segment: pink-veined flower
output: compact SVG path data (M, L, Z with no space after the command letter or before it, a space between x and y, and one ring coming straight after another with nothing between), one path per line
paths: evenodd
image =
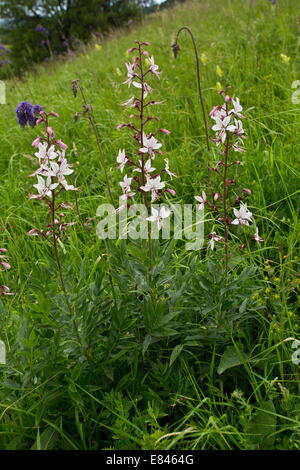
M119 150L119 152L117 158L117 163L119 163L119 168L122 173L123 171L125 166L128 160L125 154L125 150L123 149L124 150Z
M223 238L219 236L215 233L217 232L213 232L207 237L209 238L209 242L211 250L214 250L214 246L215 242L221 241L222 239Z
M150 71L158 78L160 78L160 72L158 72L159 66L155 64L153 55L152 57L149 57L148 59L150 63Z
M176 174L172 173L169 169L169 160L167 159L163 160L165 161L165 168L164 170L170 177L172 181L173 176L174 177L176 177Z
M248 210L247 205L246 203L240 203L240 208L239 210L235 208L233 209L235 217L236 217L231 223L234 225L239 225L237 224L249 226L249 222L252 222L252 213Z
M169 217L171 213L170 209L167 207L163 206L158 210L153 207L151 209L152 215L146 218L146 220L153 222L157 222L156 223L159 231L162 228L163 224L163 219L165 219Z
M68 175L72 174L74 170L69 167L66 159L63 159L60 164L53 162L50 163L51 169L48 170L45 174L46 176L50 176L57 177L60 183L65 189L69 189L74 188L73 186L69 186L66 181L65 176Z
M230 125L231 117L232 116L225 116L223 120L218 116L215 117L216 124L211 129L218 133L218 138L220 138L223 144L225 142L227 134L227 132L234 132L236 128L237 127L231 124Z
M197 208L197 210L201 210L204 209L204 205L205 205L207 201L207 197L205 192L203 190L202 192L202 196L194 196L195 199L199 202L200 202L200 203Z
M152 88L145 82L144 82L143 86L144 94L143 92L144 98L146 98L148 94L152 92ZM142 84L139 82L133 81L132 83L136 88L140 89L142 88Z
M131 190L131 183L133 178L131 177L127 177L127 173L124 177L123 181L122 181L119 183L122 189L123 195L120 197L122 201L126 201L129 198L136 194Z
M57 158L58 155L54 148L54 145L51 145L48 149L48 143L46 142L42 142L44 143L39 143L38 146L39 151L35 153L35 155L39 160L43 160L46 162L47 162L56 158Z
M150 173L154 171L155 171L156 168L152 167L151 164L152 164L151 159L150 159L146 161L144 165L144 174L148 175ZM142 160L139 160L140 168L137 168L132 171L141 172L142 172Z
M58 185L58 183L53 183L51 182L51 178L49 175L46 179L39 175L37 175L38 183L33 185L38 191L38 195L31 195L30 198L33 199L42 199L47 196L47 197L51 197L52 193L52 192Z
M136 98L133 96L126 101L122 103L121 102L121 106L130 107L135 107Z
M143 135L143 147L138 150L143 153L148 153L151 158L154 158L154 151L160 149L162 146L162 144L157 141L154 136L153 136L148 139L144 132Z
M243 110L243 108L240 104L240 102L239 98L233 99L233 97L231 101L234 107L234 109L230 110L229 114L234 114L240 118L244 118L244 116L239 112Z
M146 184L146 185L140 187L143 191L147 192L151 191L152 197L151 203L152 202L153 202L157 199L158 193L158 191L164 188L165 187L165 183L161 181L161 177L159 176L158 176L154 178L148 178Z
M122 83L124 84L128 84L128 86L129 88L132 83L133 85L133 81L136 76L135 71L136 65L135 63L131 64L132 63L126 63L127 72L127 76L128 76L127 80Z

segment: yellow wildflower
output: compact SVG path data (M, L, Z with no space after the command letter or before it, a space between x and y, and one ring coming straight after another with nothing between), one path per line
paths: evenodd
M218 64L216 67L216 72L217 76L222 77L224 74L222 70Z
M202 53L200 58L203 65L206 65L208 63L208 59L205 53Z
M223 88L220 82L217 82L216 85L216 91L219 92L223 89Z
M289 64L289 63L291 59L290 57L282 53L281 52L280 57L281 59L284 64Z

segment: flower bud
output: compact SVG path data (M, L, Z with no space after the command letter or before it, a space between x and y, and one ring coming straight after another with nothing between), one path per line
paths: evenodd
M38 146L42 139L41 137L37 137L32 143L33 148L34 147L38 147Z
M59 139L58 139L56 141L55 139L55 143L63 150L65 150L69 147Z
M52 127L48 126L47 129L47 133L49 137L49 138L53 139L55 136L54 132Z
M167 188L166 191L168 192L173 196L177 195L176 194L175 190L171 189L172 188Z

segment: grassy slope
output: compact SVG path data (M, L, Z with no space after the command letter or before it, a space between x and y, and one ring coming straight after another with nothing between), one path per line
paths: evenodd
M70 146L70 161L77 162L73 181L80 186L79 205L83 217L95 217L96 206L107 198L93 136L86 122L73 123L73 114L81 109L81 101L73 98L70 87L71 79L80 78L89 100L93 104L107 160L113 168L118 148L129 148L132 145L126 131L116 131L116 125L126 119L126 112L118 104L132 95L121 83L124 77L124 61L128 59L126 50L133 45L134 38L151 42L150 50L163 72L160 83L153 83L156 99L165 103L158 108L162 126L172 131L172 134L163 138L165 154L179 178L174 183L179 199L189 204L206 178L207 155L197 96L191 45L188 38L182 38L180 57L175 62L170 53L171 36L184 24L193 29L201 53L206 53L208 60L202 70L205 101L207 110L219 102L215 82L229 83L247 111L247 151L239 182L253 191L250 207L266 241L263 247L244 257L243 263L260 263L260 278L268 289L261 301L268 304L262 317L258 341L270 348L298 330L291 300L295 286L295 249L300 228L297 220L300 106L291 103L292 82L299 78L297 12L293 0L282 1L275 9L267 1L250 8L247 1L195 1L148 19L146 24L102 42L101 50L91 47L76 59L39 68L23 80L8 83L7 105L1 107L1 225L8 229L1 235L1 244L8 248L13 269L1 283L12 285L17 294L1 308L1 337L11 346L11 362L22 378L14 378L2 389L2 409L28 392L30 400L12 406L17 409L12 415L5 413L3 447L29 448L33 444L37 430L31 428L36 426L44 430L46 421L56 423L59 437L55 445L64 448L88 448L114 444L95 431L99 410L92 400L94 408L90 415L76 386L68 384L59 397L55 397L55 383L32 392L32 377L39 374L37 348L44 357L40 333L48 322L40 319L47 314L49 322L57 325L57 317L51 315L51 298L55 296L55 284L42 241L26 238L26 230L45 223L45 211L38 203L28 200L32 182L27 176L35 166L29 156L32 152L30 145L38 130L19 130L14 114L16 104L24 99L55 111L62 117L55 123L56 134ZM156 438L167 432L191 427L187 439L181 434L179 445L196 448L234 448L248 445L243 435L244 426L227 410L235 406L220 391L221 384L213 379L214 360L209 364L209 393L198 390L198 376L204 357L188 372L188 358L181 365L180 379L174 381L165 397L171 397L188 380L190 401L182 411L174 412L169 421L165 417L171 409L157 404L157 409L151 411L154 401L165 400L158 384L165 383L168 386L168 375L164 368L164 359L158 359L151 373L155 378L148 405L142 410L133 406L137 385L127 377L117 376L124 386L111 385L115 390L102 408L101 418L117 434L117 447L153 448ZM65 260L70 279L75 273L78 290L83 294L101 274L103 247L92 232L88 235L75 230L71 230ZM280 404L285 399L280 388L270 382L280 373L281 386L291 387L291 397L296 376L273 364L266 370L252 371L250 366L244 371L254 390L249 395L250 400L255 395L256 403L270 395ZM294 425L298 430L296 421L283 421L280 425L291 429L282 447L299 447L299 434L294 438ZM61 431L58 410L73 406ZM140 434L122 421L133 414L133 421L141 429ZM28 341L30 331L34 331L32 320L46 324ZM282 357L275 348L278 362L287 361L291 352L287 346ZM47 400L51 403L60 400L57 410L47 415ZM116 198L119 192L117 171L111 170ZM289 415L291 403L278 408L277 413ZM142 380L132 361L132 375L137 383ZM246 405L242 401L236 405L246 420ZM111 422L104 410L109 414L109 402L117 415ZM49 366L49 377L43 372L43 380L47 380L56 370L55 363ZM264 259L272 259L271 268L263 269ZM281 52L290 57L290 62L286 65L280 57ZM198 401L208 398L202 413ZM216 75L217 64L225 74L221 78ZM19 394L13 390L17 383L22 388ZM271 276L279 279L277 288ZM155 420L162 417L163 426ZM33 401L44 403L39 408ZM88 437L93 426L93 438ZM18 357L20 346L24 352ZM38 300L41 310L35 306Z

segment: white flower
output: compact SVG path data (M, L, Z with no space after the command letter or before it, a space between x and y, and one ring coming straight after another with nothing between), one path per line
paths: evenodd
M126 101L122 103L121 102L121 106L130 107L135 107L135 98L134 96L132 97Z
M236 128L234 125L229 125L231 118L231 116L225 116L223 120L218 116L216 114L215 118L216 124L211 129L217 132L218 132L218 136L221 140L223 144L224 143L226 139L227 134L226 133L227 131L234 132Z
M123 193L126 193L131 191L131 185L132 179L130 176L128 179L127 174L126 174L121 182L119 183L122 189Z
M144 132L143 135L143 147L138 150L143 153L148 153L152 159L154 156L154 151L160 149L162 145L163 144L160 144L154 136L148 139Z
M123 201L127 201L128 198L133 197L136 193L131 191L131 183L133 178L129 177L128 179L127 174L124 177L123 181L122 181L119 183L122 189L123 195L119 198Z
M117 158L117 163L121 164L119 166L120 171L123 172L124 167L128 160L126 157L124 148L123 150L119 150L119 152Z
M144 84L143 88L144 92L144 98L146 98L148 94L152 91L152 89L145 81ZM135 87L140 89L142 88L142 84L139 82L133 81L132 83Z
M136 64L135 63L131 64L130 63L126 63L127 73L128 79L122 83L124 84L128 84L128 88L132 84L135 77L136 76L135 71Z
M216 235L216 232L212 232L209 236L209 242L211 250L214 250L214 243L222 240L222 237Z
M50 176L57 177L59 182L63 187L66 190L73 190L75 191L79 189L75 187L72 185L68 185L68 184L65 178L65 175L69 175L73 173L73 169L69 168L68 163L66 159L64 159L60 162L60 166L59 164L55 162L51 162L50 165L51 165L51 169L49 169L44 173L46 176Z
M38 180L38 184L32 185L37 189L39 194L30 196L31 199L40 199L46 196L51 198L52 192L58 185L58 183L51 183L51 178L49 175L46 180L41 176L37 175Z
M153 90L145 81L144 86L144 98L146 98L148 94L152 92Z
M232 99L232 103L234 107L234 109L230 111L230 115L232 113L241 118L244 118L244 116L239 112L243 110L243 108L240 104L240 102L239 98L236 98L236 100Z
M226 109L226 105L224 104L222 107L218 106L213 106L215 107L211 110L210 115L212 119L216 120L217 118L223 120L227 115Z
M151 216L146 218L146 220L157 223L158 230L160 230L162 228L163 224L163 219L165 219L169 217L171 213L170 209L167 207L163 206L158 210L157 210L154 208L153 207L151 208L152 214Z
M64 186L66 183L65 177L63 176L72 174L74 170L70 168L69 169L68 163L66 159L63 159L60 164L53 162L50 163L51 169L47 170L46 176L52 176L57 177L60 183Z
M160 78L160 72L158 72L158 70L159 66L155 64L153 55L152 57L149 57L148 59L150 63L150 70L153 74L157 76L157 78Z
M146 175L154 171L157 168L151 167L151 159L149 159L149 161L148 159L144 165L144 172ZM139 162L141 168L137 168L132 171L141 172L142 172L142 162L140 159Z
M147 192L151 191L152 195L152 199L151 202L155 201L156 197L157 199L158 191L164 188L165 187L165 183L163 182L161 182L161 177L159 176L155 177L157 178L147 179L146 185L140 187L143 191Z
M201 210L203 209L205 204L207 200L206 192L202 191L202 197L200 196L194 196L195 199L199 202L200 202L200 203L197 208L197 210Z
M39 143L38 146L39 151L35 153L35 155L38 159L46 161L46 162L53 159L57 158L58 154L58 153L54 151L54 147L53 145L48 148L48 143L46 142L42 143Z
M233 132L238 136L240 141L243 142L242 140L243 136L245 133L244 128L243 130L243 125L241 120L234 119L235 124L235 128Z
M172 177L176 177L176 174L172 173L169 169L169 161L170 160L166 159L164 160L166 165L165 166L165 171L170 177L172 181Z
M252 214L247 208L247 204L241 202L240 205L240 209L238 210L235 208L233 209L235 217L237 218L232 221L233 226L234 225L238 225L239 224L249 226L249 222L252 222Z

